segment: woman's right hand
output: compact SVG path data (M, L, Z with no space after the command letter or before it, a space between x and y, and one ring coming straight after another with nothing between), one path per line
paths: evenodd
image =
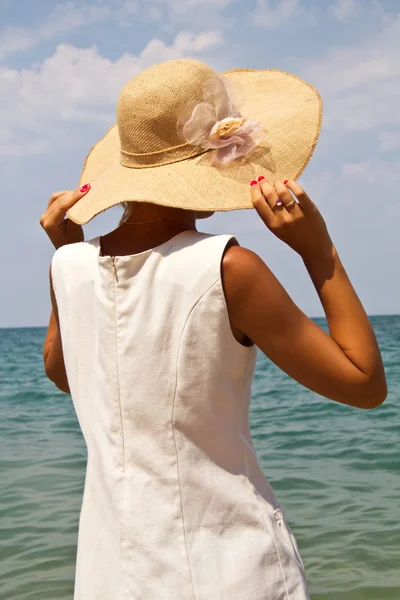
M258 181L253 180L250 185L251 199L254 207L265 224L277 237L287 244L305 260L311 260L315 257L323 258L332 256L333 244L327 229L324 219L316 206L298 183L293 180L289 180L284 184L281 180L277 180L272 183L262 175ZM294 199L289 190L291 190L298 201L286 208Z

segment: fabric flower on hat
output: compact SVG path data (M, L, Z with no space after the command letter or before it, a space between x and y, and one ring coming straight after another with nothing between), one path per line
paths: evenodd
M228 164L237 158L245 155L252 151L266 136L266 131L260 123L252 119L245 119L236 108L235 91L231 85L220 76L216 75L206 83L204 91L204 101L195 105L189 117L178 121L178 127L184 139L191 144L207 149L216 149L214 156L214 162L221 164Z

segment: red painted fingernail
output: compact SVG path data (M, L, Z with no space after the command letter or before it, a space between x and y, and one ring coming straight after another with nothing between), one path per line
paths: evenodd
M83 193L89 190L90 186L90 184L86 184L79 190L81 194L82 193Z
M284 182L285 186L288 182L288 180L285 180Z
M250 186L256 185L257 183L257 181L256 180L252 180L250 183Z
M265 179L265 177L261 175L261 176L258 177L258 182L263 181L261 180Z

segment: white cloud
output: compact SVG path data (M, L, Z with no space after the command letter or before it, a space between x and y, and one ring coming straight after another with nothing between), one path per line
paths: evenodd
M171 47L167 47L163 41L154 39L147 46L140 55L140 60L148 66L154 62L164 60L169 60L177 58L186 54L193 54L198 53L220 44L222 41L221 34L215 30L210 32L205 32L195 35L189 32L183 32L179 33Z
M233 10L224 10L239 2L244 3L244 0L137 0L140 4L140 11L145 21L158 21L157 25L169 34L176 32L176 30L189 28L197 32L215 25L221 30L225 31L231 28L237 19L237 11Z
M347 236L356 226L360 232L360 241L367 246L371 243L371 230L375 239L385 237L387 242L394 241L396 223L393 219L398 217L399 209L396 192L400 183L400 163L369 159L369 160L349 162L343 164L337 172L323 171L317 174L303 175L299 181L321 212L327 223L337 237L350 246L352 238Z
M341 173L344 178L355 178L353 177L362 178L368 176L369 172L369 163L366 161L362 162L352 163L346 163L342 165ZM369 178L370 180L369 182L374 181Z
M109 18L113 13L113 8L110 3L97 2L93 4L83 4L79 5L69 1L68 3L56 5L54 9L37 28L13 27L9 26L0 31L0 60L2 60L14 52L27 50L33 47L41 41L48 40L57 39L61 34L78 29Z
M325 57L313 60L312 66L306 65L302 73L305 79L319 90L324 102L324 127L336 130L366 131L389 125L400 125L399 103L400 99L400 62L397 58L400 54L400 15L393 17L386 17L377 28L375 37L370 38L355 46L333 48Z
M255 11L251 14L251 18L254 25L266 28L267 29L273 29L277 28L290 19L294 17L300 6L299 0L277 0L273 2L270 0L257 0Z
M115 106L120 91L124 84L137 73L154 63L177 58L188 55L198 55L221 44L221 35L215 31L198 33L182 32L177 35L173 43L169 47L162 40L152 39L138 57L127 53L113 61L101 56L95 46L85 49L79 49L71 45L58 45L53 55L31 69L19 70L4 67L0 67L0 80L2 88L2 94L0 98L0 154L25 156L47 152L56 147L61 142L68 139L70 131L68 123L86 122L101 122L110 126L115 121Z
M400 131L399 130L395 131L383 131L379 133L380 146L383 151L392 151L400 149Z
M382 190L389 191L390 189L393 196L393 191L395 187L397 188L400 182L400 174L399 163L394 163L378 160L375 162L370 160L361 162L347 163L343 164L340 175L343 182L346 183L351 180L354 185L364 184L380 184Z
M33 33L26 29L17 27L8 26L0 32L0 60L2 60L8 55L18 51L23 51L32 47L35 43L35 37Z
M357 10L358 6L357 0L337 0L328 7L333 16L340 21L345 21L350 17L354 15Z
M95 1L79 3L75 1L57 4L54 8L37 27L6 27L0 31L0 62L13 53L28 50L46 40L54 40L61 41L62 36L75 31L103 21L115 22L122 27L130 26L139 13L141 22L148 20L174 21L175 24L183 21L185 25L190 24L190 28L201 28L204 22L208 24L218 21L217 16L221 10L236 0L95 0ZM222 18L218 23L220 29L224 26L225 22Z

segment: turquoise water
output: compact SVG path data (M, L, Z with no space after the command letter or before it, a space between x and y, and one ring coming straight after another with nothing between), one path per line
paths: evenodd
M313 600L398 600L400 596L400 532L399 527L400 499L399 420L400 388L400 316L370 317L383 354L390 394L383 405L369 412L345 406L318 396L291 380L259 352L253 387L251 429L261 465L284 507L287 520L296 537L304 563ZM44 375L42 356L46 328L0 329L0 525L2 533L0 544L0 600L72 599L78 523L85 474L86 451L69 395L61 393ZM326 329L325 319L314 319L318 323Z

